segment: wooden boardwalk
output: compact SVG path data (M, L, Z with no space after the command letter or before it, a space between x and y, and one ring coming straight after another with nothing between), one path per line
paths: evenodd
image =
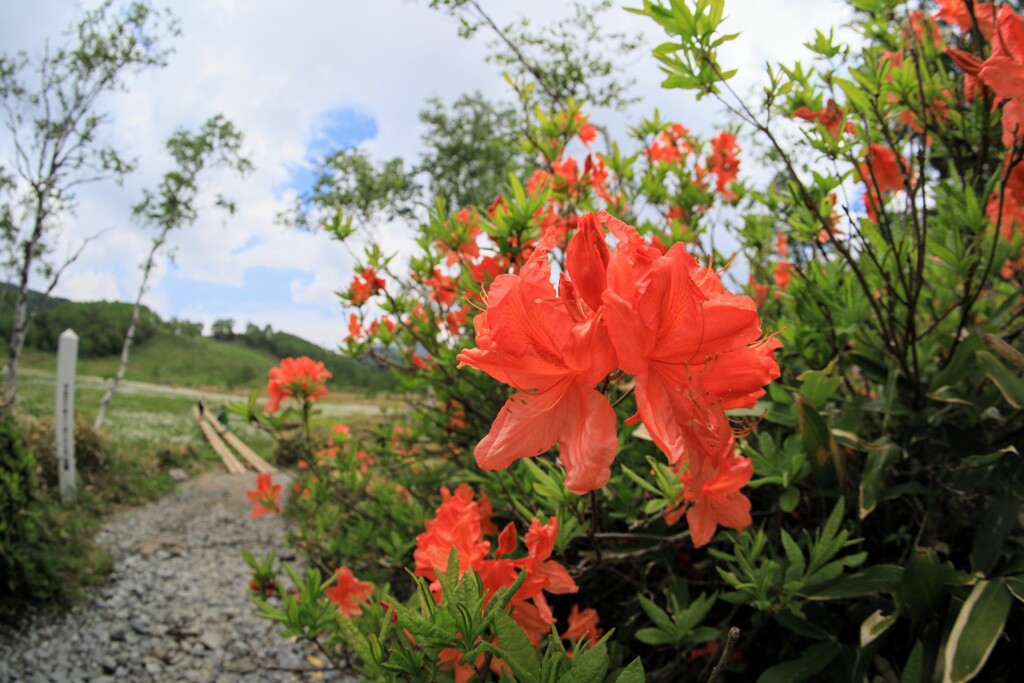
M253 469L260 473L276 473L277 469L258 455L235 435L222 425L208 409L201 416L197 406L193 406L192 413L207 440L213 449L222 459L228 472L235 473L243 473L247 471L246 467L234 454L228 444L232 446Z

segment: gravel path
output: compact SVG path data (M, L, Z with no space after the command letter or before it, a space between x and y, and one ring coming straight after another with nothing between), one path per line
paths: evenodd
M254 487L256 474L211 473L183 484L178 491L149 506L124 512L105 527L97 540L113 552L114 568L106 584L91 590L84 603L62 616L43 614L28 617L17 634L0 633L0 683L24 682L199 682L356 681L335 671L319 672L307 658L314 651L276 635L276 623L255 617L246 593L250 570L240 557L244 548L258 555L273 548L280 558L288 552L284 543L285 519L271 515L253 521L245 491Z

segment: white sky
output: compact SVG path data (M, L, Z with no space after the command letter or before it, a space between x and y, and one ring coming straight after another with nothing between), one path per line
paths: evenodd
M363 145L379 159L400 156L413 163L419 154L422 129L416 116L429 96L449 102L476 89L493 98L508 98L498 68L485 62L489 37L482 34L470 41L459 39L455 20L427 7L427 0L315 0L287 3L264 0L181 0L171 6L183 29L167 68L129 80L129 90L106 100L113 120L105 132L120 148L139 160L139 169L121 188L109 183L80 190L78 213L64 222L57 254L65 254L88 235L109 228L66 273L55 295L77 300L133 300L141 277L139 268L149 248L149 234L129 220L129 207L139 200L141 187L154 187L170 164L162 152L163 141L178 127L194 129L210 116L222 112L246 134L245 148L257 171L244 179L207 175L208 186L236 200L239 211L231 218L212 210L173 238L174 264L163 262L144 301L166 319L172 316L210 323L217 318L234 318L239 331L247 321L285 330L333 348L344 337L346 322L334 292L347 287L352 277L351 259L343 247L323 235L288 231L273 219L286 205L283 188L321 131L325 113L343 110L376 123L376 136ZM846 16L836 0L729 0L726 6L727 28L744 34L722 53L724 64L741 68L734 86L747 93L760 81L764 59L789 61L807 56L801 45L814 30L841 23ZM83 3L70 0L7 0L0 8L0 50L38 52L48 39L56 45L63 30L80 15ZM696 103L688 93L661 90L657 64L646 50L624 68L639 81L634 92L643 98L630 115L633 122L659 108L664 119L676 120L700 133L713 133L725 120L713 102ZM537 23L570 13L568 2L482 0L483 7L504 23L521 14ZM643 31L651 47L665 38L654 22L615 9L606 14L609 27L631 33ZM396 225L381 230L386 247L399 250L408 240ZM594 121L624 132L624 120Z

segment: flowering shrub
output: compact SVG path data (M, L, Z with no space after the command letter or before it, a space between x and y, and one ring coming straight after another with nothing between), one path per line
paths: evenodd
M290 398L296 401L304 408L309 404L315 402L327 394L325 383L332 376L322 362L317 362L305 356L297 358L284 358L279 367L272 368L269 372L269 381L267 387L268 400L265 407L266 413L276 413L280 409L280 405L283 400Z
M625 371L635 376L628 391L635 392L637 411L627 422L642 422L655 443L683 475L687 516L696 546L706 545L719 522L741 530L750 523L750 502L738 491L753 475L749 461L736 453L726 408L751 408L764 392L762 387L780 374L772 352L781 345L774 339L762 339L756 310L750 298L727 293L715 272L701 267L680 242L665 253L645 242L635 229L603 213L580 217L565 253L566 268L556 297L547 258L555 237L547 232L517 274L499 275L488 288L487 308L475 318L478 348L462 352L457 359L517 389L498 414L490 432L475 448L476 462L484 469L504 469L517 459L546 453L557 441L560 460L566 470L565 487L579 495L606 485L618 443L614 409L595 387L614 371L621 382ZM601 223L607 223L619 246L609 250Z
M294 464L308 460L312 455L314 448L314 438L311 432L311 420L317 414L313 405L327 394L326 381L333 376L322 363L303 356L296 358L284 358L279 366L270 369L267 387L267 400L262 412L257 407L258 391L253 391L245 405L234 405L229 408L240 415L248 422L256 425L271 435L277 443L275 458L279 464Z
M857 1L854 26L863 37L854 48L818 31L806 44L814 63L771 65L760 102L747 102L729 90L730 69L719 62L724 2L670 0L637 8L669 35L655 53L667 73L665 85L717 99L735 124L708 139L656 116L632 128L632 149L598 136L583 103L562 99L533 111L522 138L523 151L539 167L509 181L489 206L435 207L417 228L417 249L406 272L377 245L369 244L349 292L349 352L387 362L404 376L414 419L357 440L346 435L300 474L299 543L317 569L293 578L298 598L279 587L281 609L260 600L261 612L340 659L350 651L366 676L381 680L644 680L704 681L716 670L756 680L997 680L1013 678L1024 633L1024 547L1018 518L1024 489L1024 354L1021 350L1024 144L1019 135L1024 19L1010 7L950 0L921 7L893 0ZM377 586L353 619L336 617L319 577L350 565ZM762 188L740 176L742 147L754 138L776 176ZM711 237L728 230L743 257L727 272ZM340 239L353 237L351 220L328 226ZM746 267L744 294L726 283ZM414 565L414 583L396 570ZM526 528L523 556L516 529Z

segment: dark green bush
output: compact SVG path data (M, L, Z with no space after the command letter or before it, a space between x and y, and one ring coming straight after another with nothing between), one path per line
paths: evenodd
M63 588L59 579L62 554L53 550L46 542L44 502L40 495L36 473L37 463L31 452L27 449L19 429L12 419L3 417L0 421L0 619L6 619L16 614L22 605L31 601L50 601L60 596Z

